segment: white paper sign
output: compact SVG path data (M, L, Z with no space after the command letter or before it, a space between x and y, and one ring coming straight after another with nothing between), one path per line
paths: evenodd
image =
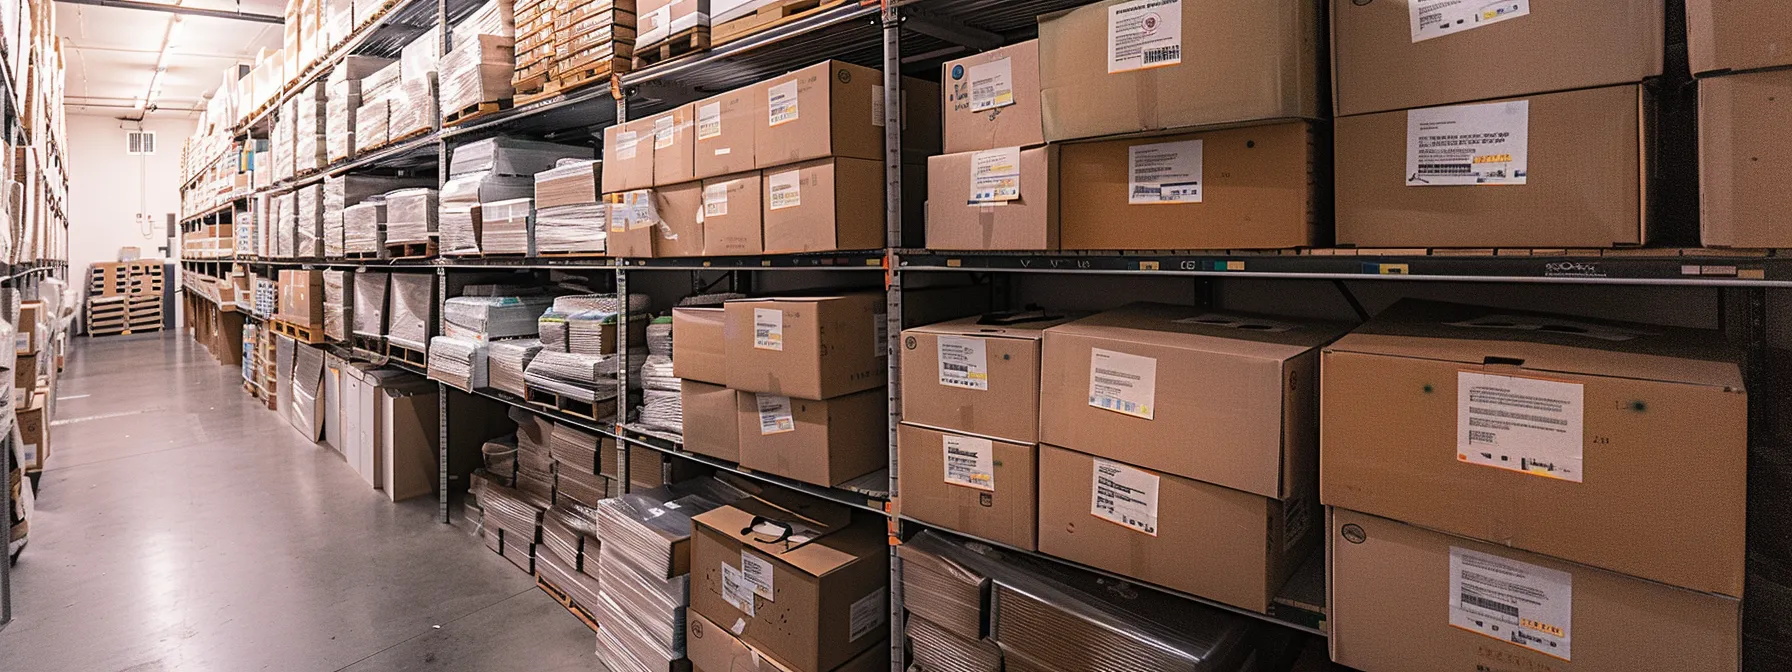
M800 170L790 170L779 173L775 173L767 177L768 189L768 210L778 210L800 206L801 202Z
M717 137L722 134L722 123L721 106L719 102L705 104L698 107L697 116L697 139L702 140Z
M619 131L616 136L617 146L617 156L619 159L628 160L636 158L639 140L637 131Z
M667 114L654 119L655 135L655 149L664 149L673 145L675 136L675 120L673 114Z
M1092 515L1152 536L1157 536L1158 500L1160 478L1157 474L1097 458L1093 460Z
M1457 441L1458 459L1465 462L1579 483L1584 479L1583 460L1584 385L1577 383L1460 371L1458 376Z
M967 69L970 82L970 111L977 112L1012 105L1015 101L1011 59L1006 57L971 66Z
M1020 199L1020 147L1008 147L972 153L972 162L969 205L975 206L1009 202Z
M995 488L993 478L993 442L987 439L949 434L943 434L944 477L945 483L993 492Z
M1414 43L1461 32L1528 15L1530 10L1529 0L1410 0L1411 39Z
M1180 0L1135 0L1109 6L1107 38L1108 74L1180 64L1182 55L1181 13Z
M721 563L722 595L729 604L750 617L755 616L754 591L752 585L747 582L742 571L726 563Z
M849 625L850 636L848 641L853 641L879 630L887 621L888 616L887 599L887 588L881 587L853 603L850 608Z
M1508 102L1428 108L1408 111L1406 182L1408 186L1498 185L1524 185L1528 176L1528 100Z
M797 80L790 81L774 85L768 87L767 104L769 125L774 127L800 119L798 84Z
M1450 592L1449 617L1451 625L1530 649L1566 661L1571 660L1572 574L1501 557L1452 546L1450 561Z
M713 184L705 186L703 190L703 214L707 218L724 216L728 214L728 188L735 183L733 181Z
M754 594L771 601L775 602L774 580L774 568L772 563L768 560L760 558L743 549L741 560L741 569L744 581L751 589Z
M796 431L790 398L787 396L756 393L756 405L758 410L761 435L771 435Z
M778 351L783 351L783 311L776 309L754 308L754 348Z
M1155 374L1156 359L1094 348L1091 351L1089 397L1089 405L1150 420L1154 418Z
M955 336L939 336L937 342L939 384L944 386L977 390L988 390L988 374L986 344L984 339Z
M1129 204L1190 203L1202 203L1203 157L1203 140L1189 140L1177 142L1133 145L1129 149Z

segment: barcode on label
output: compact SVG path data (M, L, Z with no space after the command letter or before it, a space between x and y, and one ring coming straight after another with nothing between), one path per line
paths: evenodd
M1463 604L1475 606L1508 615L1513 619L1519 618L1519 610L1514 606L1491 600L1485 599L1465 592L1460 595L1460 599Z
M1159 63L1180 61L1181 52L1180 45L1172 45L1163 47L1145 49L1142 53L1142 65L1148 65Z
M949 363L941 363L941 368L952 371L965 372L969 372L969 367L961 365Z
M1468 175L1473 172L1473 168L1471 164L1419 164L1418 169L1418 173L1422 175Z
M1091 404L1099 407L1131 414L1140 413L1141 405L1134 402L1124 401L1116 399L1103 397L1091 396L1090 399Z

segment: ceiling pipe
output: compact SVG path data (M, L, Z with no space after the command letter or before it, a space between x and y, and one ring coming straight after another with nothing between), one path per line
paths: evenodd
M54 0L59 3L118 8L157 12L260 23L284 25L284 16L235 11L213 10L130 0Z

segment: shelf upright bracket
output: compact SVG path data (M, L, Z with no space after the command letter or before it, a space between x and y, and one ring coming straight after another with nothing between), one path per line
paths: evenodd
M450 524L449 491L449 474L450 470L449 451L450 444L449 433L449 386L445 383L438 382L438 511L441 524ZM437 275L436 308L436 316L439 321L443 315L448 292L447 271L446 267L439 267L435 270Z
M629 409L630 357L627 335L629 331L630 307L626 259L616 259L614 270L614 284L618 305L615 352L617 359L616 389L617 401L613 429L616 437L615 448L618 452L618 467L619 491L625 493L632 489L629 443L624 439ZM616 111L616 125L627 121L629 90L623 90L615 97Z
M901 565L896 545L900 542L900 522L894 504L898 490L897 433L901 417L900 360L899 342L902 329L902 279L897 251L903 244L902 199L902 132L903 106L900 32L902 19L898 1L882 0L880 16L883 40L883 116L886 181L886 248L884 258L886 304L884 344L887 373L887 457L890 501L885 510L890 537L889 560L891 570L888 597L891 672L903 672L907 669Z

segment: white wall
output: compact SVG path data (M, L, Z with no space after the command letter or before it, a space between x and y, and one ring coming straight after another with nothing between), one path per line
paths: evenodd
M167 256L157 249L166 242L166 214L179 212L181 143L195 130L192 119L148 119L141 123L141 129L157 132L157 154L146 156L126 155L126 132L138 129L139 123L122 121L108 116L71 116L67 119L70 169L69 218L69 260L72 279L84 277L86 267L94 261L115 261L120 246L139 246L145 258ZM147 215L148 223L139 221L139 215Z

